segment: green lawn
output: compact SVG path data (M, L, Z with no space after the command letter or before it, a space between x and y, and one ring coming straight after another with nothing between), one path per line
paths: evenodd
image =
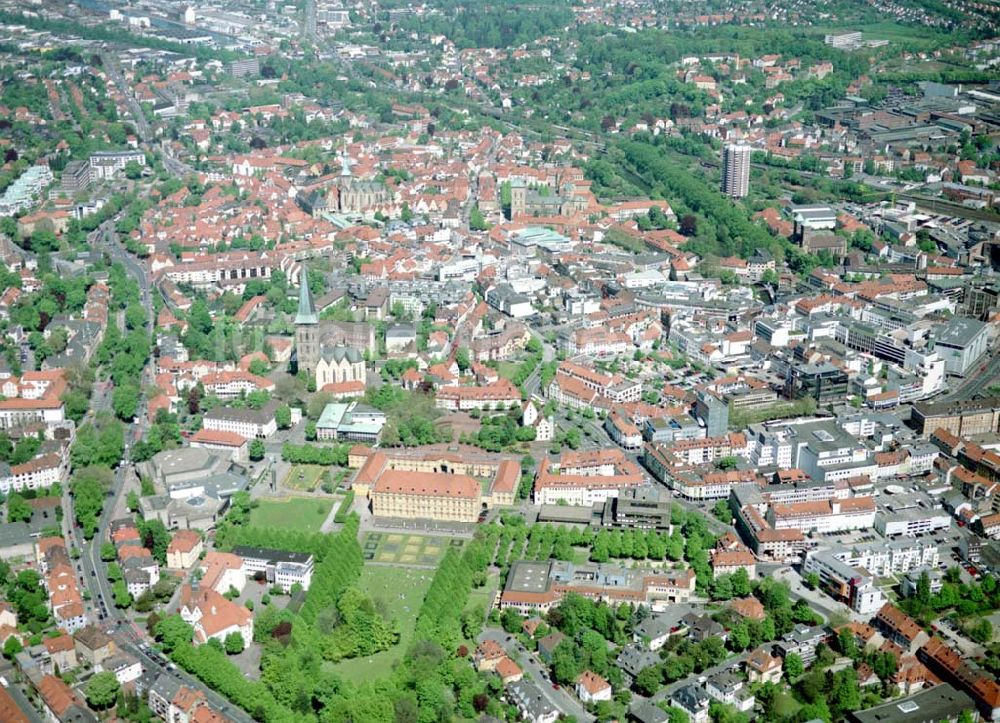
M269 527L310 532L318 532L333 506L335 500L327 499L289 498L283 501L260 500L259 506L251 511L250 524L254 526Z
M416 618L434 575L434 571L392 567L365 565L357 586L375 600L381 602L397 622L400 633L400 640L394 647L371 656L346 660L330 665L336 673L346 679L356 683L388 676L394 662L400 659L411 643Z
M511 380L521 365L518 363L507 361L500 361L497 370L500 377Z
M906 42L927 45L942 41L948 32L922 26L913 26L903 25L889 20L881 22L865 24L859 27L852 24L842 25L818 25L803 29L804 34L822 36L827 34L861 30L864 40L884 39L889 41Z
M292 466L284 483L286 487L297 490L304 491L313 491L319 483L322 475L326 468L320 465L311 465L297 464Z
M485 586L471 591L465 610L474 609L479 606L484 610L488 610L497 589L499 581L499 576L494 573L489 575Z
M774 705L774 713L782 718L792 717L802 707L792 696L785 692L781 692L777 694Z

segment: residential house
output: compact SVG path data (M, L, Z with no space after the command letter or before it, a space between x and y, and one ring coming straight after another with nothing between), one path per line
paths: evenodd
M576 680L576 692L581 701L586 704L594 703L600 701L608 701L612 699L612 688L609 682L599 675L589 670L585 670Z
M749 683L779 683L783 670L782 658L772 655L765 647L759 647L748 656L745 665Z
M708 723L710 719L709 712L710 698L703 688L693 684L689 684L676 689L669 699L671 705L683 710L688 716L691 723Z
M167 569L182 570L187 570L197 562L203 550L203 545L200 533L195 530L177 530L167 548Z
M73 635L76 654L84 661L95 667L114 654L118 650L112 638L96 625L89 625L79 630Z

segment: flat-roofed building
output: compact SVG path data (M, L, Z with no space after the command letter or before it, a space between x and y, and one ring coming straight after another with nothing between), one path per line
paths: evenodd
M940 429L958 437L969 437L980 434L992 434L1000 431L1000 397L986 397L967 401L943 402L919 402L913 405L911 418L918 432L926 437Z
M295 584L300 585L304 591L309 589L314 566L313 555L306 553L285 551L267 548L253 547L239 545L233 548L233 553L241 559L244 574L249 577L262 573L266 582L271 585L277 585L287 594Z
M634 605L648 605L655 609L689 601L694 593L696 580L695 572L689 568L678 571L669 571L590 564L576 565L567 562L551 561L546 562L518 561L513 564L499 602L502 609L511 608L523 614L542 614L554 607L568 593L572 592L596 601L604 601L610 604L627 603Z
M645 485L622 490L616 497L606 499L601 508L600 523L603 527L633 529L654 529L665 530L671 528L671 517L672 503L669 493L662 487L655 485Z
M372 443L378 442L382 430L386 423L386 414L370 406L356 402L349 403L331 403L326 406L316 424L316 437L321 440L349 440Z
M976 708L975 701L965 693L946 683L943 683L920 691L905 698L892 700L864 710L846 712L848 723L917 723L959 720L963 712L975 713Z
M964 376L969 373L982 355L986 352L989 340L988 325L981 321L967 317L955 317L938 326L932 331L933 349L944 360L947 373Z

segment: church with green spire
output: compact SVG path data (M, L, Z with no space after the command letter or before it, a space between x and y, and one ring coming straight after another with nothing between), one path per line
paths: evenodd
M358 396L364 392L366 381L365 352L374 353L378 350L373 326L365 322L348 322L319 319L309 286L307 269L303 266L300 275L298 307L295 317L295 350L297 370L314 380L317 389L324 389L340 396Z
M319 319L315 309L307 278L307 270L303 265L300 276L298 308L295 319L297 367L300 372L304 371L311 376L315 375L320 356Z

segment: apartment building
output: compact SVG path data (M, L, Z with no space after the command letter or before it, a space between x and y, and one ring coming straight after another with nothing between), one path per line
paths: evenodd
M264 391L273 392L275 387L274 382L266 378L258 376L241 370L223 371L206 374L200 380L207 394L213 395L222 400L232 400L254 391Z
M135 163L141 166L146 166L145 152L138 150L128 150L126 151L103 151L92 153L89 158L89 178L100 180L108 180L113 178L125 169L129 163Z
M590 367L569 360L560 362L557 371L557 376L562 375L579 381L585 387L614 403L621 403L637 402L641 400L642 384L635 380L631 380L621 375L613 374L606 374Z
M874 500L868 496L858 498L838 499L834 498L822 501L785 504L771 504L765 517L774 530L789 529L826 534L855 529L868 529L874 526L876 507Z
M521 394L519 389L506 379L501 379L495 383L482 386L450 386L441 388L437 392L435 404L437 408L453 411L464 411L473 409L484 410L494 410L513 409L521 404Z
M184 686L173 676L164 673L157 676L153 684L149 686L147 702L152 713L168 723L221 723L225 720L210 708L204 695L201 691Z
M863 615L872 615L884 604L884 596L875 583L875 579L869 574L843 561L837 556L827 551L811 551L806 554L803 570L807 573L814 573L819 576L821 586L827 594L849 606L854 611Z
M539 467L534 484L534 500L536 504L560 504L591 506L617 496L623 490L644 485L645 481L641 470L618 449L608 449L584 452L564 452L557 462L545 462Z
M266 439L274 435L277 431L277 424L275 415L280 403L273 399L258 409L246 407L241 408L219 407L210 410L203 415L202 421L204 429L216 432L224 432L238 435L246 439Z
M891 603L885 603L872 620L872 624L886 639L902 648L906 652L913 653L931 638L918 622Z
M568 355L583 355L595 357L608 357L621 355L627 353L633 346L631 337L621 332L613 331L605 327L586 327L568 330L562 333L558 340L560 349Z
M173 536L167 548L167 568L175 570L187 570L197 562L204 548L200 533L194 530L178 530Z
M665 444L650 442L644 446L643 460L645 465L656 478L662 481L667 481L673 469L708 464L724 457L735 456L747 458L750 450L746 436L742 433L731 433L718 437L707 437L699 439L684 439Z
M0 400L0 429L8 429L40 423L50 427L65 422L64 404L61 398L66 390L67 386L62 368L45 371L26 372L20 377L8 377L0 380L0 393L4 398Z
M227 253L208 255L189 254L182 258L180 263L168 265L155 273L159 278L167 280L175 284L188 284L196 288L207 289L214 287L221 287L239 289L250 279L269 279L275 270L282 270L289 274L289 281L295 281L298 276L296 262L277 251L250 252L246 251L232 251Z
M605 420L603 427L615 443L627 450L638 450L642 448L643 436L639 429L620 408L613 408Z
M66 478L66 463L60 454L50 453L35 458L22 464L10 465L0 461L0 492L6 495L12 492L20 492L24 490L36 490L46 488L58 483L64 482Z
M917 650L917 658L922 662L936 675L970 695L975 702L979 712L985 720L1000 720L1000 686L993 676L967 660L939 637L934 636Z
M926 437L940 429L960 438L983 434L990 434L1000 431L1000 397L988 397L973 400L950 402L921 402L913 405L912 418L918 432Z
M803 552L815 546L803 534L801 530L793 528L776 529L771 526L760 511L752 504L741 504L740 491L748 485L732 489L730 500L730 506L735 508L737 529L743 539L760 560L786 563L796 561L802 556Z
M231 590L242 591L246 583L246 576L243 565L243 561L238 555L228 552L222 552L213 550L206 553L200 561L199 568L202 574L199 583L199 588L213 590L220 594L225 594Z

